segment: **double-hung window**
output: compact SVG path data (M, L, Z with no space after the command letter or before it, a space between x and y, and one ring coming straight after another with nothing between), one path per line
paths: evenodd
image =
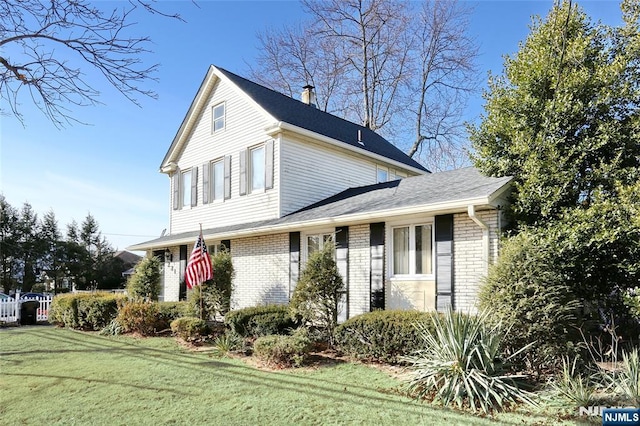
M411 276L428 275L433 274L433 257L432 228L431 224L415 224L410 225L392 227L392 275L397 276L407 275Z
M389 180L388 170L386 168L378 167L377 168L377 183L386 182Z
M212 109L212 132L214 133L223 130L225 126L225 103L221 103L216 105Z
M215 161L211 164L211 185L212 199L215 201L224 200L224 162L221 158L221 160Z
M191 206L192 202L191 194L192 194L191 188L192 188L192 170L182 171L181 178L181 183L182 203L182 207L186 207Z
M325 244L333 242L333 232L325 232L327 233L308 234L306 237L307 251L307 255L309 255L324 248Z
M264 145L257 147L250 150L250 191L253 192L260 191L265 189L265 147Z

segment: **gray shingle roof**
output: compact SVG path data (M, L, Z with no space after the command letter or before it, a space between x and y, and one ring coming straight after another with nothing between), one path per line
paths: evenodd
M242 231L263 232L269 228L325 219L338 219L352 215L380 213L380 220L385 220L385 212L407 208L432 206L483 199L488 200L493 196L500 193L511 180L511 177L496 178L483 176L476 168L470 167L456 170L422 175L384 183L355 188L351 188L281 218L203 230L205 235L224 235ZM195 240L200 231L192 231L159 238L142 244L157 246L169 245L173 241L191 238Z
M265 110L276 119L340 141L353 147L374 153L420 170L428 171L425 167L414 160L384 138L368 128L359 125L320 110L314 107L241 77L220 67L215 67L224 75L248 95ZM363 145L358 143L358 132L360 132Z

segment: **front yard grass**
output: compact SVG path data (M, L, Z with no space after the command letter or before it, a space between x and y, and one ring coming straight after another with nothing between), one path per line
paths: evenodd
M402 425L458 424L462 425L515 424L559 424L559 419L553 414L524 412L500 414L494 417L484 418L415 401L397 393L400 381L375 368L360 364L338 363L321 367L272 372L259 370L237 359L217 358L203 352L192 352L180 347L173 338L143 338L103 336L46 326L0 329L0 423L22 425L152 425L295 425L299 424Z

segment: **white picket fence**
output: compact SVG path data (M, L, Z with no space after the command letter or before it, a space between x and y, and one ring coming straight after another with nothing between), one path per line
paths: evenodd
M50 309L53 296L45 296L43 297L38 297L22 299L16 298L12 300L0 300L0 322L11 323L19 323L21 319L21 309L22 303L32 300L35 300L39 302L39 306L36 313L36 321L41 322L48 321L48 314Z

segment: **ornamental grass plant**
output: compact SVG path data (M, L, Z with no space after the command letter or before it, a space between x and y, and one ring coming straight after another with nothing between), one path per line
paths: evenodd
M411 371L408 377L407 391L418 398L424 398L449 406L453 405L459 408L469 408L474 411L480 410L486 413L520 402L535 405L533 394L521 389L520 383L524 376L508 374L505 362L501 361L501 341L506 331L500 325L488 321L489 313L485 311L477 315L470 315L449 311L442 315L434 315L430 318L433 324L415 323L424 347L410 356L404 357Z

